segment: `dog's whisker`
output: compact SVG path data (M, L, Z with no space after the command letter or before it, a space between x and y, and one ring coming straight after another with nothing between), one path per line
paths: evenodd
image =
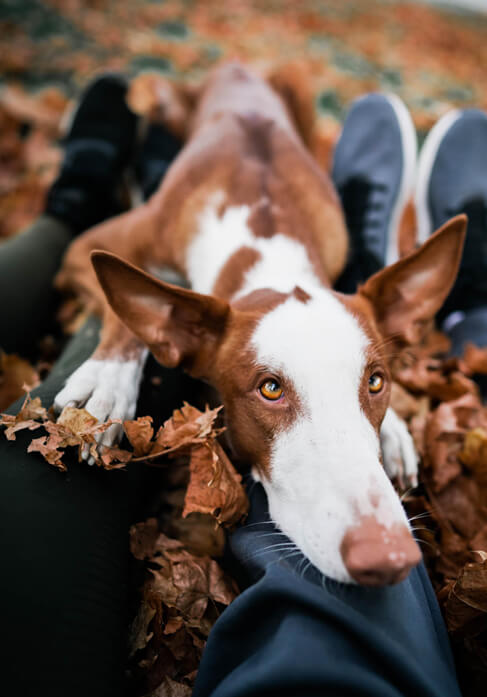
M410 523L416 520L430 516L431 516L431 513L428 511L424 511L424 512L411 517L412 518L408 518L408 522Z

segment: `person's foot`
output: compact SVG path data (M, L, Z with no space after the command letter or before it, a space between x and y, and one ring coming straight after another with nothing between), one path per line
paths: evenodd
M123 77L115 74L105 74L93 80L86 88L74 113L67 134L63 140L65 152L59 175L48 192L45 212L64 221L77 233L121 211L118 189L123 171L133 154L138 119L125 103L127 83Z
M348 265L337 284L337 288L344 292L354 292L356 286L385 265L393 263L399 258L398 237L401 218L405 206L413 191L417 148L416 134L409 112L401 100L396 95L369 94L355 101L346 118L334 155L332 177L341 199L350 236L350 252Z
M137 153L134 163L134 170L135 178L143 199L146 200L156 191L168 168L179 152L182 146L182 141L162 125L154 124L149 124L145 137Z
M463 314L487 305L487 114L478 109L450 111L442 117L427 136L420 154L415 200L418 224L418 241L422 242L448 219L460 213L466 213L469 219L465 246L457 280L439 315L446 331L452 329L455 323L464 319Z

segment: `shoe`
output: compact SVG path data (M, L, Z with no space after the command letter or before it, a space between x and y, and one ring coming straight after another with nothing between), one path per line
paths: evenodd
M73 115L67 134L62 141L65 152L59 175L47 194L46 212L64 221L77 233L100 222L122 211L118 190L124 170L133 154L137 131L138 117L127 107L125 99L128 85L124 77L114 74L105 74L94 79L85 90Z
M139 149L134 162L134 171L135 179L143 199L146 200L156 191L168 168L179 152L183 142L162 125L152 124L148 127L146 135Z
M450 218L461 213L466 213L469 219L465 245L457 279L453 288L438 316L443 323L450 318L443 327L447 332L464 312L487 305L487 114L479 110L452 110L441 118L427 136L420 154L415 199L418 227L418 240L424 242L431 233Z
M360 98L354 102L346 118L343 129L335 150L332 172L332 177L341 198L350 237L350 255L348 265L336 287L343 292L354 292L357 285L384 266L395 262L399 257L398 237L401 218L405 206L413 192L416 163L417 141L414 126L407 108L397 96L373 93Z

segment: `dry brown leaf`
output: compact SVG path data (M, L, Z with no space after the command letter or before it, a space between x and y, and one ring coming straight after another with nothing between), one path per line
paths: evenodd
M159 536L159 532L157 519L152 517L143 522L138 523L132 526L130 530L130 551L135 558L141 561L150 557L154 554L156 542Z
M183 515L185 517L193 512L207 513L214 516L220 524L231 526L235 525L245 517L248 511L248 500L241 482L241 475L237 473L235 469L219 444L215 443L214 445L201 445L192 447L190 462L190 479L187 490Z
M16 415L0 414L0 425L6 426L4 434L7 440L16 440L15 432L25 429L34 430L42 426L44 421L48 418L46 409L42 407L41 400L37 397L32 399L28 393L20 410Z
M0 104L4 110L21 123L30 123L48 130L55 136L59 134L59 126L62 114L66 104L64 100L55 105L49 99L43 100L42 95L33 96L28 94L19 85L8 85L1 90L0 95Z
M97 419L90 414L87 410L67 406L62 411L55 425L64 427L64 433L63 446L74 446L80 444L80 438L90 429L98 424Z
M390 405L402 419L408 420L419 413L421 409L421 403L420 399L414 397L399 384L397 382L393 381L391 385L391 398Z
M465 348L463 356L463 360L471 374L487 374L487 348L482 348L470 343L468 343Z
M140 417L135 420L123 422L125 433L131 445L134 449L134 453L135 457L144 455L148 453L152 446L151 440L152 440L154 433L152 425L153 419L149 416L144 417Z
M466 394L458 399L440 404L428 417L425 430L424 445L424 466L432 470L432 486L435 491L440 491L450 482L460 475L462 468L458 457L467 429L477 426L480 418L483 418L480 400L471 394Z
M0 351L0 411L7 408L17 399L22 396L25 392L35 388L40 382L38 373L32 365L27 361L14 354L6 354Z
M465 394L478 395L478 387L473 381L457 368L465 366L459 366L457 360L451 361L442 361L429 357L419 358L413 364L394 369L394 377L405 389L417 394L426 394L436 400L443 402L457 399Z
M130 462L133 456L131 452L115 447L105 447L100 456L94 447L90 449L91 454L95 457L95 461L99 457L101 461L103 468L107 470L123 469L128 462Z
M467 432L465 438L463 448L458 455L462 463L483 476L487 478L487 429L479 427Z
M216 562L207 556L198 556L190 553L180 541L170 538L159 532L157 520L153 518L133 526L130 533L132 551L138 559L145 559L150 565L150 577L143 588L143 606L132 626L132 654L138 655L137 670L143 669L148 692L156 690L159 695L166 677L181 684L181 678L188 684L192 684L207 636L222 607L230 603L238 592L234 582L226 576Z
M166 450L180 450L205 441L220 434L223 429L215 429L215 421L222 407L211 409L207 406L204 413L185 402L182 408L175 410L172 417L165 422L158 432L150 454L154 456Z
M462 630L462 636L477 635L487 630L487 559L479 562L469 563L465 565L451 589L445 605L445 614L448 628L450 632L457 633Z
M147 697L191 697L192 691L191 687L173 680L167 676L165 676L162 683L157 688L144 696Z
M51 436L45 436L32 440L27 449L27 452L39 452L48 463L56 467L61 471L67 471L67 468L62 461L63 451L58 450L61 440L62 439L58 436L49 435Z
M143 599L140 605L139 610L132 624L129 635L129 646L130 650L129 657L131 657L139 650L145 648L154 635L153 631L149 631L149 627L153 619L156 614L156 610L153 606Z

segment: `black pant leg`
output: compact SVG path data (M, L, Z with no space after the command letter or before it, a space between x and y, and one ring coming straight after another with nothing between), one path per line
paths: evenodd
M193 697L260 697L265 695L304 697L460 697L448 637L424 565L414 569L406 580L396 586L381 588L366 588L338 583L322 577L302 556L268 548L286 539L280 532L270 535L271 526L261 523L268 520L266 497L260 484L251 489L251 514L247 525L235 532L229 542L234 561L240 565L240 578L252 583L224 612L213 628L199 670Z
M60 266L63 255L74 234L67 225L49 215L42 215L25 231L0 244L0 296L1 300L0 317L0 348L7 353L18 353L29 356L36 353L36 343L50 320L53 309L55 298L53 279Z

